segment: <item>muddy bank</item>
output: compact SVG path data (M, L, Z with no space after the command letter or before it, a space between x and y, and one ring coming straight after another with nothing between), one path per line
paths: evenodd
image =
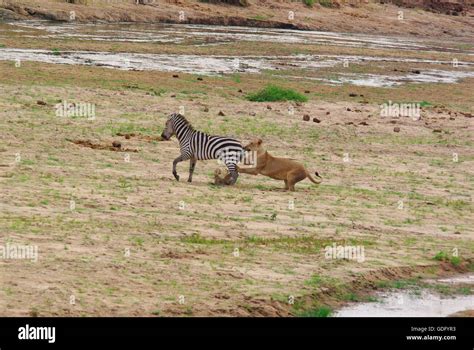
M6 0L0 6L0 18L9 19L44 19L58 21L97 22L126 22L171 23L240 26L309 30L318 30L361 33L374 33L396 35L409 35L439 37L472 37L474 33L474 20L471 9L467 8L460 12L458 16L450 16L443 14L422 11L418 8L403 8L404 18L400 20L398 14L400 7L390 4L369 3L354 7L342 5L338 7L327 8L316 4L312 7L307 7L301 2L289 2L269 3L254 1L247 7L199 2L185 0L178 2L155 0L153 4L137 5L130 3L110 4L102 3L98 6L72 4L59 2L28 0L12 1Z

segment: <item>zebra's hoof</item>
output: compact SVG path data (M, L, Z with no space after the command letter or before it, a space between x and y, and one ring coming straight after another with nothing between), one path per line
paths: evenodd
M175 174L173 174L176 180L179 181L180 178L179 175Z
M191 183L192 181L192 179L188 179L187 182Z

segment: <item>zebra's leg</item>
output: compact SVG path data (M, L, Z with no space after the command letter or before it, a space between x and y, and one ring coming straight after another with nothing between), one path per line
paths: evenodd
M226 166L228 169L230 175L230 179L229 180L228 185L233 185L236 183L238 176L238 172L236 169L236 164L232 163L227 163Z
M190 160L190 164L189 173L188 182L192 182L192 178L195 167L197 160L198 159L192 158Z
M176 180L179 181L179 175L177 174L176 167L179 162L189 159L190 158L182 155L178 156L173 162L173 170L172 172Z

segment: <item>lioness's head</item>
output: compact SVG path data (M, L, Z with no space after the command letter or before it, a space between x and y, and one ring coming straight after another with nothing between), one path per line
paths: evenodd
M263 148L262 143L263 143L262 139L258 138L257 138L253 140L248 144L244 147L245 152L246 151L255 151L259 153L259 152L263 151Z

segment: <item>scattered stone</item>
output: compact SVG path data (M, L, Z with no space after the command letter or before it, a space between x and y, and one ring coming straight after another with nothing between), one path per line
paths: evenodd
M303 120L305 121L309 121L310 120L310 116L308 114L304 114L306 115L303 115Z
M199 81L203 81L203 78L202 77L198 77L197 80Z
M318 123L320 123L322 121L320 120L319 119L315 117L314 119L313 117L313 122Z
M174 94L170 95L170 97L175 98L176 96L177 95Z
M249 116L256 116L256 114L257 113L253 112L248 113L251 115Z
M265 107L269 110L272 110L272 107L269 105L268 105Z
M121 148L121 143L118 141L113 141L112 144L113 147L117 148Z
M455 231L454 234L461 234L461 232L457 231Z
M225 116L225 113L223 111L219 111L218 114L218 116Z
M173 77L174 78L179 78L179 75L178 74L174 74Z
M364 125L365 126L369 125L367 122L363 121L362 121L358 124L360 125Z
M205 107L203 111L205 112L209 112L209 108L207 107Z
M38 99L37 104L40 105L46 106L47 104L47 103L41 100L39 100Z
M355 93L349 93L349 97L356 97L359 96Z
M398 133L399 131L400 133L400 127L395 127L393 130L393 131Z
M433 133L440 133L443 131L440 129L433 129Z
M239 93L243 93L242 89L239 89L238 91Z
M351 111L351 109L350 108L346 108L347 111Z
M421 73L420 70L412 70L412 73L416 74L420 74Z
M311 92L309 90L305 90L304 92L305 94L309 94Z
M330 115L330 111L328 111L327 110L326 115Z

